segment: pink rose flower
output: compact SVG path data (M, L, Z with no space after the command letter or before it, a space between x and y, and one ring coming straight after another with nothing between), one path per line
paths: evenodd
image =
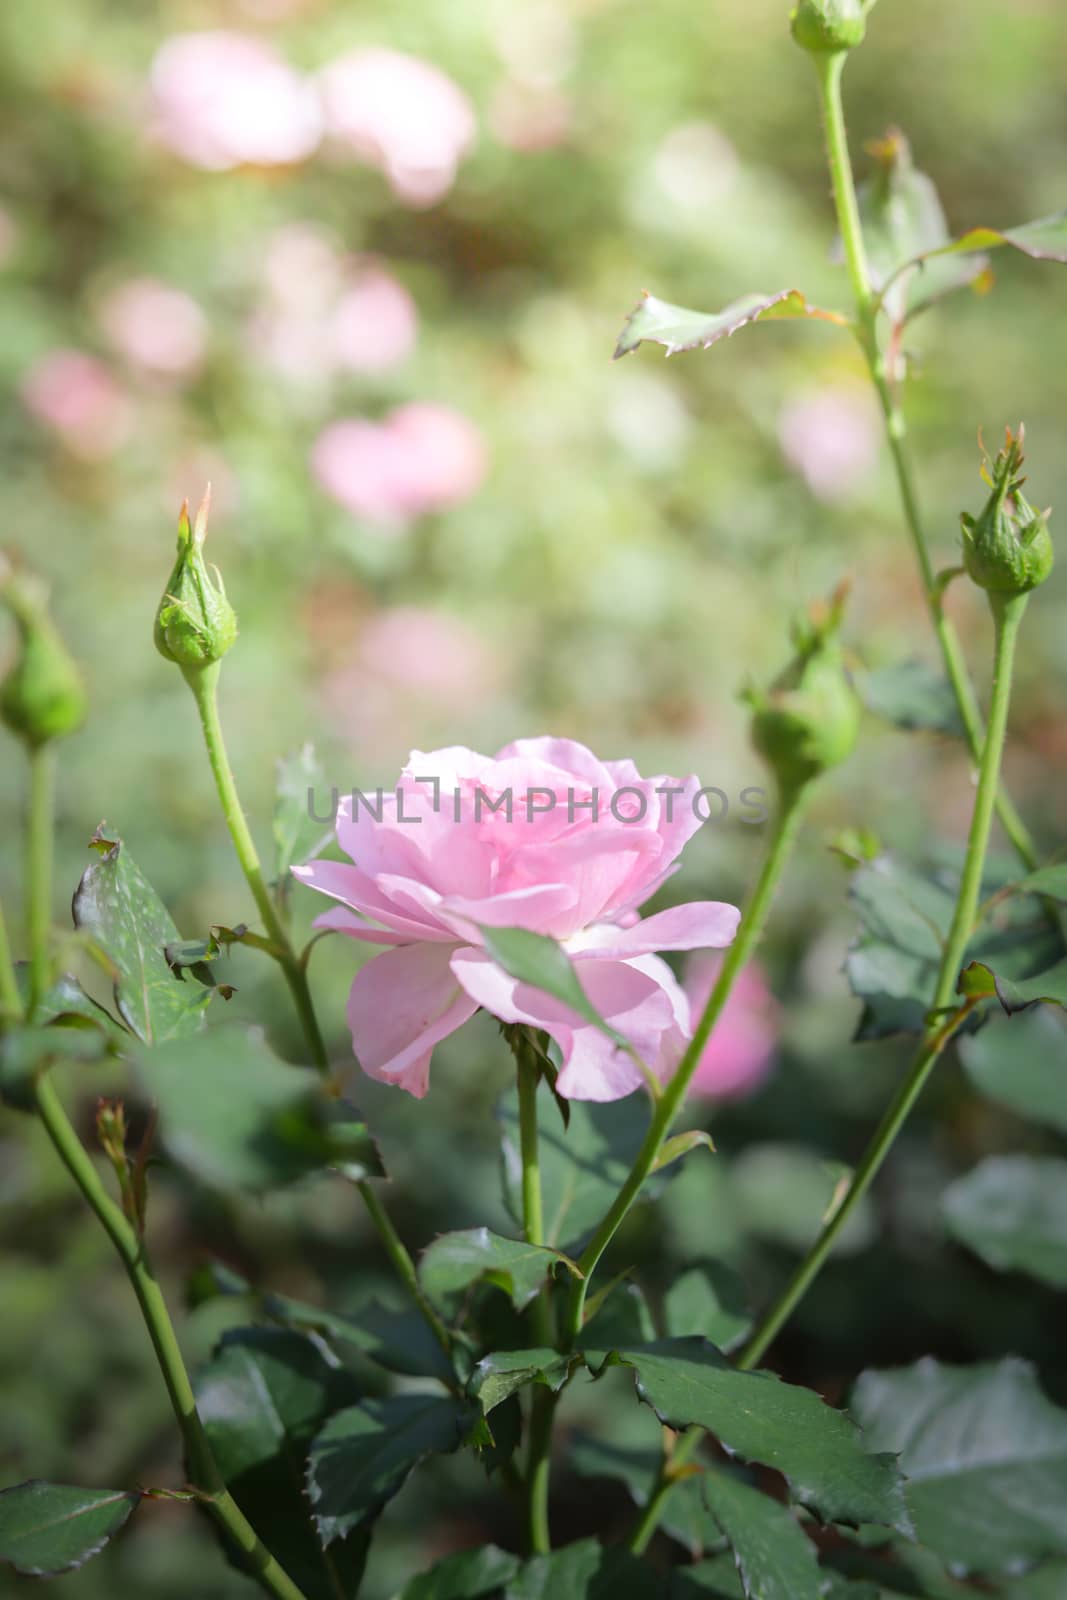
M344 290L332 312L327 333L328 349L336 365L356 372L383 372L404 361L414 349L417 332L417 312L411 296L402 284L376 264L369 262L360 268L353 283Z
M452 186L460 161L474 141L476 126L471 102L453 80L427 61L389 49L367 48L347 54L323 69L320 79L327 129L337 142L347 146L361 161L381 169L396 197L414 209L431 205L443 198Z
M172 378L191 377L202 364L206 346L207 328L206 317L197 302L184 292L154 279L139 278L129 280L117 286L106 296L99 309L99 321L112 344L130 365L150 373Z
M352 513L381 525L384 531L401 532L415 517L462 503L480 486L486 469L485 449L480 433L468 419L447 407L415 402L397 409L378 425L362 419L344 419L327 426L314 445L311 460L313 472L326 492Z
M742 1098L758 1089L771 1069L777 1038L776 1005L759 964L753 961L740 972L700 1059L691 1084L692 1093L716 1099ZM684 985L695 1023L709 997L721 963L721 957L701 954L687 962Z
M272 166L299 163L313 153L322 138L322 118L314 83L301 78L271 47L253 36L221 30L181 34L163 42L150 68L156 130L162 141L187 162L205 170L222 171L245 165Z
M368 1076L425 1095L433 1047L483 1007L502 1021L546 1030L563 1053L557 1089L567 1098L608 1101L623 1097L643 1083L635 1062L561 1002L509 976L487 953L479 926L519 926L558 939L573 959L590 1001L665 1081L677 1066L689 1033L689 1007L684 993L657 952L727 946L734 938L740 913L727 903L694 901L641 920L636 911L670 874L683 846L701 824L694 805L700 779L642 778L631 761L601 762L581 744L558 738L518 740L490 759L462 747L412 753L394 794L382 796L379 821L364 802L342 801L337 816L337 840L354 864L319 861L293 870L302 881L342 903L315 922L359 940L392 946L356 973L347 1014L357 1057Z
M87 461L103 459L117 450L127 436L131 420L128 398L107 366L95 357L74 349L57 349L40 358L21 379L20 396L28 412L57 435L71 453Z

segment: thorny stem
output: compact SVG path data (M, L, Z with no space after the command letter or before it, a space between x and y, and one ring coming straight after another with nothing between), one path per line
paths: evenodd
M953 624L944 613L942 591L936 577L923 525L907 445L906 420L893 387L878 333L878 299L871 281L849 152L841 92L841 79L847 52L815 57L835 206L858 319L857 332L879 400L902 508L920 573L924 596L973 760L980 762L985 735L976 696ZM1031 835L999 779L995 807L1003 829L1023 863L1031 870L1037 865L1037 853Z

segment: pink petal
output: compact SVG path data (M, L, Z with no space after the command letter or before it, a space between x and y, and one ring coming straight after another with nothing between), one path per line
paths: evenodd
M570 775L606 790L610 789L610 777L607 767L583 744L569 739L541 736L513 741L497 752L496 760L518 758L551 765Z
M738 908L723 902L691 902L664 911L642 920L628 928L605 924L593 926L570 943L571 953L594 957L627 958L668 950L677 951L726 947L735 937L741 914Z
M396 932L411 936L413 940L455 942L454 935L423 917L411 914L393 904L359 868L348 863L317 860L304 865L292 867L291 872L303 883L342 902L365 916L381 922Z
M456 896L448 896L441 901L438 911L456 925L472 925L466 933L477 941L476 926L501 927L519 927L536 932L548 932L554 920L574 906L577 897L574 889L568 885L548 883L505 892L482 899L466 899Z
M417 936L379 928L369 923L346 906L339 905L315 918L311 926L318 930L340 932L355 939L379 945L400 946L418 942Z
M350 992L347 1014L356 1056L365 1074L379 1081L397 1084L419 1099L426 1094L432 1048L474 1014L478 1005L463 993L448 963L455 948L422 943L388 951L372 960L357 973Z

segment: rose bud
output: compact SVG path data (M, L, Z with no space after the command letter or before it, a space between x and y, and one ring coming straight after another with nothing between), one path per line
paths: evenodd
M801 0L791 13L791 26L793 37L802 48L814 53L832 53L850 49L860 44L865 37L866 17L875 0Z
M0 556L0 599L13 616L18 634L18 647L12 668L0 686L0 716L14 734L30 746L36 747L76 730L86 713L86 697L81 675L47 612L44 587L32 579L16 578Z
M216 567L208 568L203 556L210 500L209 489L197 513L195 524L190 525L187 502L183 504L179 519L177 560L156 615L154 634L156 647L164 657L180 666L185 673L196 672L220 660L234 644L238 633L237 618L225 594L221 575Z
M1021 423L1017 435L1006 429L1005 444L992 464L985 457L981 475L992 491L977 520L964 512L961 519L964 566L971 579L987 592L1008 598L1027 593L1045 581L1053 567L1054 553L1048 526L1050 511L1037 512L1021 494L1024 428Z

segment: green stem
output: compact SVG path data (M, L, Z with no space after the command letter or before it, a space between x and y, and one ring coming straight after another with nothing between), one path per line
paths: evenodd
M258 1537L227 1489L196 1408L194 1394L165 1301L138 1234L105 1188L92 1161L77 1136L48 1077L42 1076L36 1084L37 1109L55 1150L115 1246L134 1290L184 1443L189 1473L207 1510L243 1553L248 1567L267 1592L282 1600L305 1600L303 1595Z
M853 1175L849 1188L772 1309L766 1314L736 1359L740 1370L749 1370L758 1362L813 1283L854 1210L871 1185L926 1084L938 1058L976 1002L965 1001L944 1018L954 999L965 950L975 925L1007 727L1016 640L1027 596L1004 600L991 596L995 630L995 668L988 728L982 755L965 861L952 921L943 950L933 1004L933 1016L910 1068L884 1114ZM679 1438L671 1456L664 1463L631 1540L630 1549L640 1554L648 1545L676 1482L698 1447L704 1431L693 1426Z
M393 1266L450 1362L452 1358L452 1343L447 1327L423 1293L413 1259L403 1243L373 1185L365 1180L355 1184Z
M878 302L871 281L850 158L841 93L841 78L847 52L815 57L834 200L858 321L857 333L880 404L903 512L919 569L924 596L973 760L980 761L984 742L984 730L976 696L954 626L944 613L942 593L937 581L923 525L906 444L906 421L892 387L878 336ZM1027 828L1003 786L998 784L996 808L1002 827L1022 862L1031 870L1037 865L1037 851Z
M312 1002L305 969L296 953L266 884L258 854L239 796L226 748L218 710L217 689L220 664L216 662L203 669L191 669L184 674L196 701L208 756L223 812L239 862L271 942L281 953L278 958L291 993L315 1066L323 1073L329 1071L329 1058Z
M736 977L749 960L762 935L769 909L799 826L805 790L801 788L782 796L760 874L734 941L727 950L712 991L681 1062L657 1104L645 1138L619 1194L577 1262L583 1275L571 1284L564 1335L570 1347L581 1331L589 1282L601 1258L655 1166L704 1049L732 989Z
M545 1242L539 1152L537 1097L540 1073L537 1059L524 1034L517 1030L509 1033L517 1068L520 1144L524 1230L527 1242L539 1246ZM530 1408L526 1483L527 1493L527 1531L530 1550L535 1554L550 1552L549 1499L552 1428L556 1397L543 1385L534 1386ZM549 1284L535 1300L534 1311L537 1342L545 1348L554 1342Z
M995 632L995 665L988 728L982 754L965 861L953 917L943 950L933 1002L933 1017L913 1063L865 1151L846 1194L779 1299L751 1337L740 1356L740 1365L749 1366L757 1362L815 1279L852 1212L873 1181L927 1081L934 1064L961 1020L959 1014L946 1025L943 1014L953 1001L966 948L975 925L1007 727L1016 640L1027 597L1023 595L1005 601L991 595Z
M53 855L55 763L53 747L48 743L32 748L29 759L30 784L29 795L27 873L27 914L30 948L30 995L29 1010L31 1017L50 984L51 974L50 940Z
M2 903L0 903L0 1024L9 1021L19 1021L22 1016L22 1005Z
M262 919L271 945L285 976L315 1066L325 1075L329 1070L329 1058L312 999L305 965L297 955L267 886L228 757L218 709L217 688L221 663L217 662L207 667L183 672L196 701L209 760L223 812L239 862ZM413 1260L400 1239L370 1183L356 1184L372 1221L393 1264L445 1351L451 1352L446 1329L420 1292Z

